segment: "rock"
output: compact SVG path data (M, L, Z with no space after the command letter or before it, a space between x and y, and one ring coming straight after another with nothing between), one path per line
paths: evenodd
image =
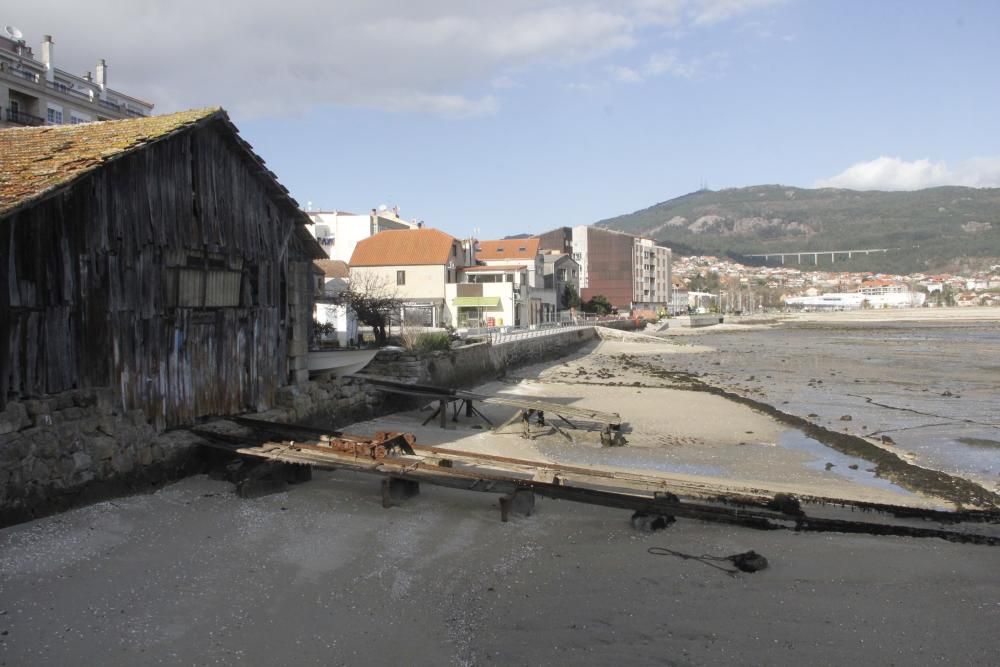
M765 505L770 509L778 511L790 516L800 516L804 514L799 501L794 495L779 493L774 496L774 498Z
M827 462L825 465L825 470L829 471L830 470L836 465L830 462Z
M842 415L840 418L841 421L852 421L852 416L850 415Z
M93 460L90 455L84 452L75 452L70 459L72 461L73 467L72 475L77 477L86 472L91 471L93 464Z
M634 529L643 532L653 532L665 529L668 526L676 521L675 516L656 513L648 513L640 511L635 511L631 518L631 524Z
M107 460L111 458L118 449L118 444L112 438L100 436L93 438L90 444L90 456L94 460Z
M0 435L10 433L24 429L32 425L32 420L29 415L27 410L23 404L17 402L13 402L8 404L5 410L0 413Z
M882 444L892 446L896 445L895 441L890 437L886 435L882 435L881 440Z

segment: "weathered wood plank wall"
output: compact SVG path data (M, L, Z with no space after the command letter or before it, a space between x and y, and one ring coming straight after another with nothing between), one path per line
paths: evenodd
M0 221L0 408L8 398L27 398L84 387L114 386L124 409L140 408L161 427L189 424L204 416L264 409L272 405L277 388L289 382L288 355L292 324L308 316L312 306L283 293L291 275L297 277L311 261L293 230L299 219L272 193L221 122L198 127L150 145L105 165L66 191Z

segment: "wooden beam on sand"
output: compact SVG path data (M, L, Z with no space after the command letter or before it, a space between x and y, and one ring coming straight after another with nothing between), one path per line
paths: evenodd
M732 524L759 529L787 529L801 531L825 531L920 537L937 537L951 541L1000 545L1000 537L976 533L918 527L905 524L808 517L797 500L760 490L743 489L637 473L567 465L414 445L412 435L378 433L374 439L340 433L316 433L321 430L241 418L238 422L248 427L248 433L238 435L201 428L195 431L211 445L244 456L329 469L341 468L393 478L468 490L512 494L525 490L545 497L643 512ZM958 519L958 514L908 508L910 516ZM385 447L387 443L408 443L410 452L401 447ZM891 512L899 508L885 505L881 510Z

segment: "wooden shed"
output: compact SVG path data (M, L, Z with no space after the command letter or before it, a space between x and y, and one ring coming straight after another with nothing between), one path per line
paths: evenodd
M279 387L304 379L313 301L312 260L326 256L304 226L310 222L219 108L146 118L86 124L0 130L0 403L92 387L112 387L122 410L140 409L160 428L194 423L203 417L271 408Z

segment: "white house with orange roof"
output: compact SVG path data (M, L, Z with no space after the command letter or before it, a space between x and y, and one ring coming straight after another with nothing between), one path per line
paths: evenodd
M462 270L471 264L471 254L461 241L440 230L429 228L386 230L357 242L349 263L351 281L360 284L378 284L394 294L401 302L401 320L409 323L437 327L454 322L453 312L448 300L449 288L459 281Z

